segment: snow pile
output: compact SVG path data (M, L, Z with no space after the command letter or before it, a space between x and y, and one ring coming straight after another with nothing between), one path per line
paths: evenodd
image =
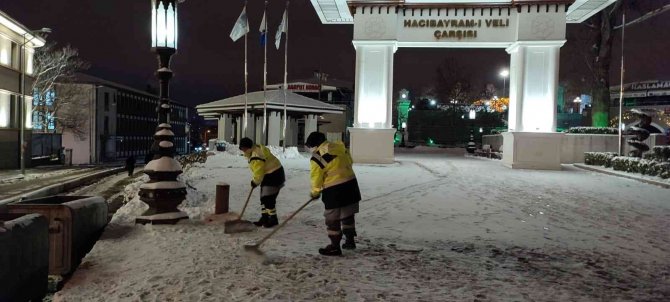
M136 178L135 181L127 185L123 190L124 204L121 208L119 208L112 218L109 224L134 224L135 218L142 215L142 213L148 209L148 205L142 202L139 198L138 193L141 186L149 180L148 175L143 175L143 176Z
M267 147L271 152L273 155L279 159L301 159L305 157L299 153L297 147L287 147L284 151L284 148L280 146L267 146Z
M398 157L395 165L357 165L355 169L363 195L360 214L356 216L360 243L356 251L345 251L344 257L328 258L318 255L316 250L328 242L323 224L323 206L319 201L308 206L261 248L269 256L266 265L256 266L245 257L242 246L267 234L270 230L230 235L224 234L222 225L205 225L194 219L172 226L145 226L123 223L118 216L127 215L137 204L119 213L63 289L54 297L55 301L471 301L621 301L625 300L666 301L670 293L670 260L667 256L670 249L670 206L665 189L625 179L577 170L555 171L511 170L496 162L463 158L463 148L450 153L421 150L416 153L406 152ZM194 218L211 211L216 184L223 181L230 184L230 209L239 212L248 193L250 173L243 157L221 152L181 176L188 189L187 201L180 207ZM277 210L281 222L308 199L309 187L309 159L304 158L282 159L287 175L287 184L278 197ZM254 192L245 220L259 216L258 192Z
M274 156L280 159L294 159L305 158L300 153L297 147L293 146L294 147L288 147L285 149L281 146L272 146L268 145L267 147L271 152ZM243 152L239 150L238 145L226 143L226 148L224 152L218 152L218 154L225 153L225 154L236 155L242 156Z

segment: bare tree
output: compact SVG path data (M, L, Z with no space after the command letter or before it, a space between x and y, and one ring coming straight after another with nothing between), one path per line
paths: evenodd
M466 70L459 62L452 58L447 58L437 67L435 86L437 95L441 101L447 104L468 104L471 100L472 92L469 78L469 73L464 70Z
M68 131L80 139L84 139L88 133L87 124L89 118L88 113L88 108L90 104L90 99L86 97L81 97L88 95L84 85L72 83L57 83L55 87L56 93L56 100L58 105L53 112L56 122L56 129L60 132Z
M485 89L480 93L480 97L487 100L492 99L497 96L498 96L497 91L497 90L494 84L488 83L490 84L486 84Z
M87 116L80 114L84 107L75 96L81 91L78 85L69 86L65 84L71 83L77 72L88 68L89 64L81 59L77 50L68 45L59 49L55 43L50 43L38 49L35 54L35 67L34 71L35 79L33 86L34 105L33 110L41 117L36 121L39 125L35 128L41 129L45 132L50 132L49 123L53 121L56 125L52 131L67 129L71 129L76 133L81 132L81 126L86 122ZM60 110L67 107L69 110Z

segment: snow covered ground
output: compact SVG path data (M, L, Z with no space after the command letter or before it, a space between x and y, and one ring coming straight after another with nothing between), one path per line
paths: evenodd
M118 211L102 237L64 288L54 296L54 301L632 301L669 301L670 295L670 190L630 180L577 169L559 171L510 170L497 161L464 157L462 150L417 148L399 151L393 165L355 165L364 198L357 220L359 248L340 257L330 258L318 255L317 249L327 243L320 201L310 205L263 247L269 259L261 265L245 256L242 246L268 234L268 230L230 235L224 234L222 225L205 225L201 219L213 210L215 184L222 181L231 184L231 209L239 211L248 191L249 171L243 158L236 154L219 153L185 172L182 179L192 187L182 208L192 219L173 226L134 226L133 219L147 207L135 197ZM308 158L291 149L281 157L289 180L277 199L280 221L309 198ZM258 217L259 204L257 191L245 218L251 220ZM126 186L125 195L135 196L141 182Z

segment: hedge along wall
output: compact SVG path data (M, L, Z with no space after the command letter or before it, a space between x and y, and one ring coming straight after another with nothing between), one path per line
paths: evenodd
M658 146L653 148L651 155L647 157L652 159L643 159L632 157L617 156L617 153L609 152L585 152L585 163L589 165L596 165L608 167L612 167L614 170L635 173L639 173L644 175L657 176L665 179L670 178L670 146Z

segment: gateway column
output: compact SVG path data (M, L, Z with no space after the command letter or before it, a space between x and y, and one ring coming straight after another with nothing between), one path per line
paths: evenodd
M218 120L218 139L223 141L230 142L232 141L233 134L232 123L232 117L228 114L222 114Z
M280 146L281 132L282 131L281 122L282 122L280 112L272 111L274 112L269 112L268 121L268 134L267 139L268 137L267 145L274 146Z
M559 41L529 41L517 42L505 50L511 55L510 74L510 98L508 122L509 132L503 134L504 139L503 150L503 164L513 168L548 169L560 170L560 149L563 133L556 133L557 95L559 64L559 51L565 40Z
M394 159L394 139L395 129L391 128L393 68L393 58L398 43L394 40L388 40L366 41L358 40L353 42L356 52L356 81L354 119L354 126L348 129L351 135L350 140L351 153L354 161L360 163L392 163Z
M304 134L304 140L306 140L310 133L315 132L317 131L318 127L317 121L318 117L317 115L313 115L309 114L311 115L305 115Z

